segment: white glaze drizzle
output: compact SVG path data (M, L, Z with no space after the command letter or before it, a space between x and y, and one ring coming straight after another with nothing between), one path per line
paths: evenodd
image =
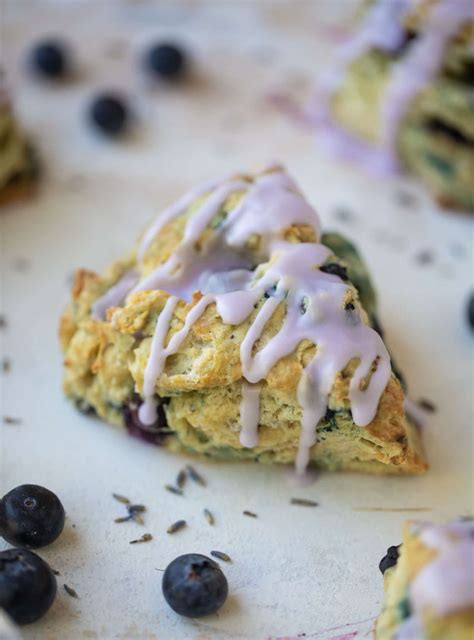
M139 245L137 255L140 262L153 240L164 227L169 222L185 211L192 203L196 199L215 188L221 181L217 178L206 181L187 192L160 214L150 226L144 234Z
M474 606L474 523L470 521L459 521L446 525L428 524L422 525L420 537L425 545L436 550L437 554L435 558L421 569L410 585L410 601L415 615L422 612L426 608L431 607L441 616L448 615Z
M258 443L258 427L260 415L260 389L258 385L252 385L244 380L242 384L242 397L240 405L240 417L241 421L240 442L245 448L254 448Z
M426 24L399 61L395 64L384 94L380 110L381 124L381 142L376 145L368 142L344 129L335 122L331 114L330 103L333 94L342 84L351 63L357 58L373 47L394 53L404 38L403 19L407 12L413 10L414 3L407 0L378 0L368 12L366 18L351 40L342 47L335 66L322 78L318 92L308 110L308 117L320 128L317 142L331 152L351 160L358 161L369 170L376 173L389 174L398 170L399 166L396 150L396 142L399 125L411 102L421 90L431 82L440 67L445 48L450 39L459 29L463 22L473 18L472 3L468 0L441 0L431 8Z
M184 236L176 250L171 257L136 285L132 292L159 288L169 291L186 299L195 290L197 285L196 276L201 276L203 272L208 273L225 265L229 266L229 257L219 252L211 252L205 248L199 253L195 246L197 241L206 227L219 210L223 203L231 194L248 188L248 183L241 181L231 181L217 187L188 221L185 228ZM182 213L182 207L170 207L165 213L168 220L172 219L170 212L174 212L175 216ZM240 266L238 260L235 266ZM161 230L159 225L154 225Z
M303 198L292 179L282 169L260 176L251 184L241 181L230 181L216 188L187 222L181 242L171 257L135 286L134 291L159 288L171 293L158 318L145 371L139 419L146 425L152 425L156 419L156 383L164 369L167 357L177 352L194 324L210 304L215 303L217 312L226 325L239 325L251 315L257 302L266 295L267 299L255 315L240 345L242 373L241 427L240 438L243 446L254 447L258 442L260 383L279 360L293 352L301 341L306 339L316 346L316 354L305 368L296 393L302 410L300 443L296 463L297 473L303 473L310 458L310 449L316 441L316 426L326 412L327 400L336 376L353 359L360 361L348 387L354 421L364 427L374 418L380 397L390 377L390 359L382 341L376 332L361 321L358 304L348 312L343 307L349 288L339 277L322 272L318 268L332 255L328 247L315 243L291 243L284 240L284 231L295 224L309 225L319 239L319 221L316 213ZM246 190L207 244L197 252L196 242L231 193ZM169 327L179 298L189 298L197 284L204 295L188 312L183 326L165 343ZM281 328L266 344L256 350L256 345L268 322L282 302L287 306ZM252 272L250 255L246 248L247 240L256 236L260 237L259 254L262 262L268 261L267 265ZM376 359L378 364L363 392L359 386L369 373ZM172 209L179 216L183 208L176 205L165 212L168 220ZM146 233L148 247L152 240ZM161 229L156 221L152 228Z
M165 365L167 354L165 348L165 341L178 299L174 296L170 296L167 300L165 305L158 317L156 326L151 345L146 367L144 373L144 380L142 393L143 403L139 409L139 418L142 423L146 425L152 425L157 419L155 392L155 384Z
M424 634L422 622L417 615L414 616L410 615L410 617L402 621L395 634L392 640L423 640Z
M119 306L125 299L128 294L138 281L139 277L138 273L134 270L130 270L125 273L105 294L94 302L91 309L92 316L101 320L105 319L107 309L111 307Z

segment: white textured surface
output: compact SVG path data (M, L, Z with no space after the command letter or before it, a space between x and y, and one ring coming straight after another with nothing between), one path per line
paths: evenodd
M279 89L305 94L312 74L331 58L331 42L321 34L324 23L349 10L351 2L173 2L121 1L62 2L3 0L2 49L19 112L37 142L47 170L38 199L2 210L2 311L10 326L1 332L3 354L12 360L11 372L2 374L1 414L22 418L21 424L0 424L1 493L24 481L43 484L60 494L69 515L65 532L55 544L39 552L60 573L58 600L43 621L21 631L24 639L158 638L162 640L226 638L264 639L301 633L324 640L353 630L362 639L380 608L383 584L377 566L388 545L399 543L401 523L410 512L360 512L358 507L432 508L419 516L442 520L472 511L472 339L465 322L464 305L472 279L472 221L439 212L420 188L409 182L379 182L316 155L312 139L266 106L264 94ZM185 461L76 413L60 394L61 359L56 339L57 318L67 297L67 279L76 265L100 269L123 252L153 213L201 179L235 169L248 169L275 157L285 162L321 215L324 227L345 231L362 248L379 290L381 313L388 340L408 380L413 398L428 397L439 407L425 433L431 470L424 478L383 478L348 475L323 475L313 487L297 490L288 484L283 470L250 465L196 464L209 481L208 489L190 485L182 499L163 490ZM197 622L178 618L162 600L160 570L179 553L224 550L234 561L224 567L232 594L219 614ZM197 63L193 80L180 87L151 89L136 68L141 47L155 36L178 36L191 47ZM25 75L21 62L26 48L39 34L65 33L81 59L81 77L64 87L47 87ZM97 87L124 87L140 116L140 127L127 144L102 141L84 123L83 108ZM114 490L148 506L145 526L112 523L123 507L110 496ZM415 198L415 206L403 209L393 197L401 185ZM319 500L316 510L288 505L293 495ZM177 518L187 518L189 527L171 537L164 531ZM154 534L153 542L132 546L127 543L146 531ZM427 249L433 254L433 262L420 267L414 256ZM339 206L351 210L354 219L345 223L333 214ZM216 526L211 529L202 516L203 506L215 512ZM110 47L125 42L120 59L110 58ZM73 600L61 589L65 581L81 596ZM243 508L258 512L258 520L241 516Z

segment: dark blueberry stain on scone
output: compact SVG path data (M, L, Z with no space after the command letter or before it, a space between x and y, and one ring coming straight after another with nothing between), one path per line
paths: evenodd
M141 406L142 400L138 394L134 394L130 401L122 409L125 426L130 435L146 442L159 445L163 444L164 439L169 435L170 431L168 427L164 405L168 403L169 399L162 399L157 409L157 419L154 425L147 426L142 423L138 416L139 407Z
M399 554L399 549L400 545L396 546L392 546L387 549L387 553L382 559L379 564L379 568L382 574L384 574L386 570L396 565L398 560Z
M447 137L457 144L464 146L474 146L474 140L468 136L459 129L438 118L432 117L427 120L424 126L430 133L437 134Z
M412 612L409 597L407 596L399 603L398 607L400 615L400 620L404 620L410 617Z
M320 267L320 271L324 272L329 274L338 276L341 280L346 281L350 278L348 278L347 270L344 266L337 263L329 263Z

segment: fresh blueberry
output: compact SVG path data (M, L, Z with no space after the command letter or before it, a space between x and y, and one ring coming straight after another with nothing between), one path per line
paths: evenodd
M145 59L146 65L153 74L165 79L175 79L183 75L186 65L186 56L182 49L175 45L166 43L153 45L147 53Z
M176 613L188 617L200 617L216 612L224 603L228 594L228 585L227 580L219 565L211 559L203 555L197 554L186 554L178 557L169 564L164 573L162 585L163 594L167 602Z
M467 317L469 325L472 331L473 329L474 331L474 293L471 293L467 306Z
M127 125L130 118L128 107L122 98L111 94L103 94L94 99L90 107L90 119L102 132L110 136L117 136L123 133Z
M384 574L386 570L396 565L398 560L399 554L399 546L392 546L387 549L387 553L382 559L379 564L379 568L382 574Z
M16 546L38 548L52 543L62 532L65 520L65 512L62 504L57 496L46 488L36 485L25 484L17 487L6 494L0 501L0 535L7 541Z
M41 618L48 610L55 599L57 588L55 576L47 563L34 553L26 549L11 549L0 552L0 609L4 609L9 616L18 624L29 624Z
M62 42L54 40L46 40L35 45L31 52L30 60L33 69L39 74L49 78L57 79L65 76L69 67L69 53L67 48Z

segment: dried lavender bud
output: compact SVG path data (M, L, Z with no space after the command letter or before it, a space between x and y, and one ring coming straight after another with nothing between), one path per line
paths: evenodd
M211 555L223 561L230 562L231 562L231 559L229 555L223 552L214 550L215 551L211 551L210 554Z
M179 520L174 523L168 527L167 532L168 534L172 534L184 528L187 524L185 520Z

